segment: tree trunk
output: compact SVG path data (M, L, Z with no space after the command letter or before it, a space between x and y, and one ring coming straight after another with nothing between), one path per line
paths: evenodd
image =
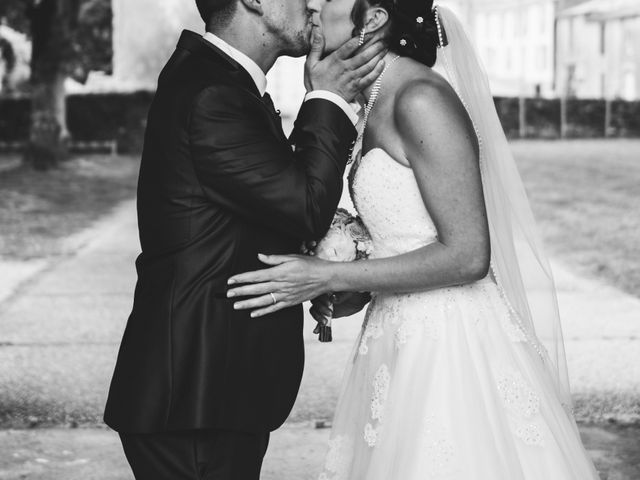
M25 155L25 161L37 169L45 170L53 167L66 156L66 144L69 136L66 123L66 94L64 84L67 73L69 61L72 56L72 38L78 6L77 0L40 0L33 3L30 9L30 16L33 46L31 66L32 110L29 142Z

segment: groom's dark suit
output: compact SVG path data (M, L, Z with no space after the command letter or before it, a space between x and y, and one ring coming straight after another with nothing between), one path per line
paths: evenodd
M321 99L308 100L301 108L293 134L294 151L282 131L281 121L268 98L262 98L250 76L239 64L195 33L183 32L176 51L161 74L156 95L149 113L138 187L138 218L142 253L136 261L138 276L133 307L123 338L105 412L105 423L124 435L208 430L259 433L273 431L284 422L294 403L302 376L304 356L301 306L290 308L262 318L252 319L247 311L234 311L232 302L225 297L227 279L236 273L263 268L256 254L296 254L303 240L320 238L329 226L341 194L344 169L356 131L346 114L334 103Z

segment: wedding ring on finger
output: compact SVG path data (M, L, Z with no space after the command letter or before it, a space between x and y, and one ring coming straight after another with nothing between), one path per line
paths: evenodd
M273 294L275 293L270 293L271 299L272 297L273 305L276 305L277 304L277 300L275 295Z

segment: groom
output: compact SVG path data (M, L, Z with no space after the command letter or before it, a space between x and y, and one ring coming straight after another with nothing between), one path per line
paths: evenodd
M106 406L105 422L119 433L128 460L137 479L258 479L269 436L287 418L297 394L303 370L302 308L298 306L261 319L252 319L246 311L235 311L226 296L226 279L237 273L261 268L257 253L280 254L296 253L302 241L321 237L329 226L341 194L343 171L356 134L354 123L357 118L348 103L381 72L382 46L376 44L357 50L357 43L351 42L322 60L323 38L313 23L321 6L301 0L195 0L208 29L204 37L185 30L175 52L159 77L158 89L149 113L138 186L138 218L142 253L136 261L138 276L133 307L123 338ZM280 55L301 56L309 52L304 80L309 92L300 111L292 137L293 150L283 132L280 119L266 91L266 73Z

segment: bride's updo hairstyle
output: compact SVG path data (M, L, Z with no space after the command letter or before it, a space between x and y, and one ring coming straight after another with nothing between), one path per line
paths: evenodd
M363 27L366 10L371 7L379 7L385 9L389 16L389 26L387 27L386 42L390 50L400 55L409 57L430 67L434 65L436 61L439 38L436 20L436 14L433 10L433 0L356 0L351 14L351 18L356 27L354 35L358 35Z

